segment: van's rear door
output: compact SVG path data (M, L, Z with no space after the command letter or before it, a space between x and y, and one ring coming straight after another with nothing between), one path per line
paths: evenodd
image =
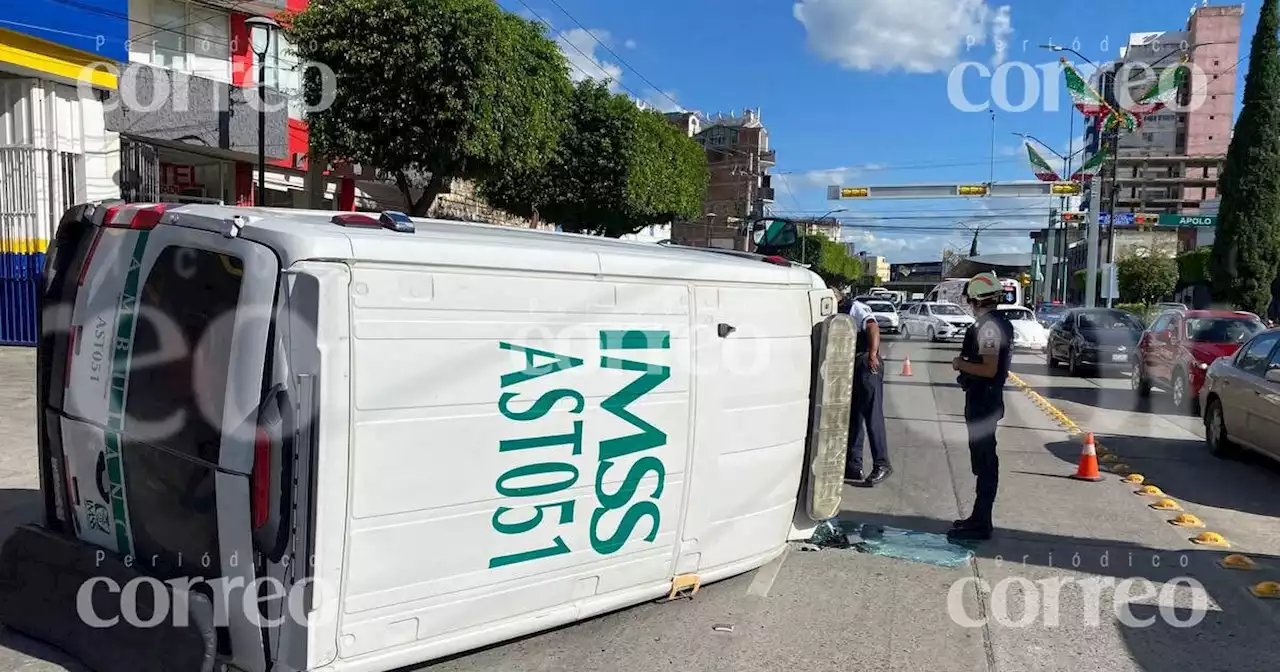
M58 461L49 471L63 474L57 488L70 518L63 525L83 540L118 552L142 572L164 579L198 577L207 581L224 578L249 586L254 580L253 527L259 517L252 514L254 456L262 454L258 415L265 395L264 373L270 365L269 346L279 271L276 255L263 245L209 231L163 223L159 209L110 213L71 253L77 258L60 284L61 308L50 306L44 327L65 333L43 345L50 363L42 399L48 459ZM220 635L220 651L247 672L264 669L262 630L233 614ZM234 591L229 605L244 604Z

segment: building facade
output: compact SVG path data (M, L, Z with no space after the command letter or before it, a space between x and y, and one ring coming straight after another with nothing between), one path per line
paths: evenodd
M744 224L751 218L762 216L775 199L769 169L776 164L776 153L769 148L768 132L762 122L759 109L745 109L743 113L719 114L713 117L700 117L696 125L682 115L668 115L668 120L687 131L695 131L692 136L705 150L710 174L707 192L704 198L704 214L698 221L677 223L673 228L673 237L679 244L742 250L748 249L749 242Z
M1114 171L1116 213L1200 213L1205 203L1216 198L1217 179L1223 167L1232 132L1243 5L1195 7L1184 30L1132 34L1116 61L1102 67L1093 77L1100 91L1110 104L1130 107L1166 68L1177 66L1185 54L1191 75L1179 92L1177 103L1144 118L1141 125L1132 132L1121 131L1116 159L1105 164L1100 175L1104 184L1102 212L1110 206ZM1089 153L1096 152L1103 142L1098 128L1089 127L1085 137Z
M47 2L6 2L0 16L0 344L33 344L36 339L36 299L46 251L63 211L79 201L118 196L117 178L120 164L118 140L104 125L104 101L119 85L113 68L127 57L127 0L84 0L71 4Z

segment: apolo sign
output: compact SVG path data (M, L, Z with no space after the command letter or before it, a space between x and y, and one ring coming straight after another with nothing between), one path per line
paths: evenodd
M1180 228L1212 228L1217 226L1217 215L1190 215L1168 214L1160 214L1158 219L1157 226L1161 227Z

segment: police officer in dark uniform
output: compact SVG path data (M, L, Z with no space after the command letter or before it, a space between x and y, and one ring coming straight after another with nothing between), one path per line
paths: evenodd
M884 400L883 362L880 357L880 332L873 312L864 302L853 300L848 311L858 330L855 352L853 398L845 478L846 482L859 487L874 487L892 474L887 451L883 404ZM863 479L863 442L864 436L869 444L873 462L872 471Z
M996 429L1005 412L1003 391L1011 363L1014 332L1012 324L997 310L1003 291L995 273L984 273L972 278L966 286L966 296L977 320L965 335L960 357L953 359L953 368L959 372L958 379L965 395L964 415L968 432L972 471L976 478L976 497L972 514L967 518L955 522L948 536L958 540L984 540L990 538L993 528L992 514L997 492L999 465L997 450Z

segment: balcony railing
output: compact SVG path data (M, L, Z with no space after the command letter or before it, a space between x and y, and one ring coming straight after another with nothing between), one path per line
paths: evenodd
M776 150L767 150L760 152L760 162L763 163L776 164Z

